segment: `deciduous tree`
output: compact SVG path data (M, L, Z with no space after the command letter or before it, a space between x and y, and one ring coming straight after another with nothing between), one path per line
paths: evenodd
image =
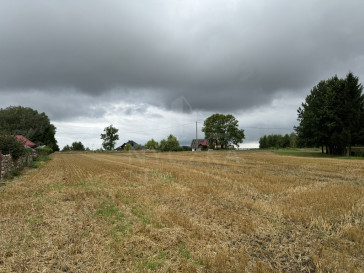
M158 142L153 139L149 140L145 145L146 150L147 149L151 149L156 150L160 147L159 146Z
M117 133L118 131L119 130L112 126L114 125L110 125L110 126L104 128L104 134L101 134L101 139L103 139L103 141L102 145L105 150L113 150L115 145L116 141L119 140L119 137Z
M22 135L38 145L47 145L55 151L59 150L56 139L55 140L56 127L50 123L48 116L44 113L38 113L38 111L31 109L33 108L18 106L10 106L4 109L0 109L0 132L2 132L11 135Z
M176 137L171 134L170 134L167 139L168 140L162 139L160 143L159 148L161 151L180 151L181 149L180 145Z
M230 114L225 115L216 113L207 118L204 122L204 126L203 126L202 130L205 134L205 138L209 139L210 144L215 140L220 144L222 148L226 148L228 145L233 144L239 146L240 143L242 143L245 137L243 129L238 129L238 122L234 116Z

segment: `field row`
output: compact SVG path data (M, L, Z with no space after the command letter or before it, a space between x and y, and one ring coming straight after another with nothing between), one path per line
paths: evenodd
M233 152L125 153L98 154L92 153L55 153L52 160L37 170L28 173L12 183L0 188L0 272L145 272L149 271L170 272L326 272L364 272L364 161L282 156L267 152Z

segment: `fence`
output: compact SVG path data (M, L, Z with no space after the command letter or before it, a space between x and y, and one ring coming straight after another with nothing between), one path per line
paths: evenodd
M11 154L5 155L0 151L0 179L3 179L6 174L18 169L20 169L27 165L31 164L33 161L33 157L36 155L32 154L34 153L28 154L17 159L16 160L12 159Z

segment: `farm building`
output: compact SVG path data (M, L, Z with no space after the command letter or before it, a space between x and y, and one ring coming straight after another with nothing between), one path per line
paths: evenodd
M207 150L209 145L209 140L207 139L192 139L192 141L190 147L194 150Z
M129 140L129 141L116 148L115 150L120 151L125 149L125 147L129 144L131 147L135 147L139 145L140 144L138 144L134 141L133 140Z
M21 135L16 135L15 138L20 142L24 144L24 146L31 148L33 148L37 145L36 144L29 140L25 137Z

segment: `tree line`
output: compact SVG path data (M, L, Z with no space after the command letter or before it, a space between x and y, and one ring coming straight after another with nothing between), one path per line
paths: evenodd
M202 130L205 134L205 138L209 140L211 143L215 142L220 144L222 150L232 144L237 145L242 142L245 137L244 130L238 128L238 122L234 116L230 114L225 115L223 114L213 114L205 120ZM170 134L166 139L162 139L159 143L152 138L143 146L147 149L159 150L163 152L166 151L176 151L191 150L190 146L181 146L178 140L174 135ZM118 129L111 125L104 128L104 133L100 135L100 136L103 141L102 145L105 150L114 150L116 141L119 140ZM125 149L128 150L137 148L134 147L128 147L128 144Z
M259 148L263 149L272 148L277 148L275 149L282 148L296 148L297 146L297 135L294 133L289 134L291 135L285 134L286 135L277 134L265 135L259 139Z

